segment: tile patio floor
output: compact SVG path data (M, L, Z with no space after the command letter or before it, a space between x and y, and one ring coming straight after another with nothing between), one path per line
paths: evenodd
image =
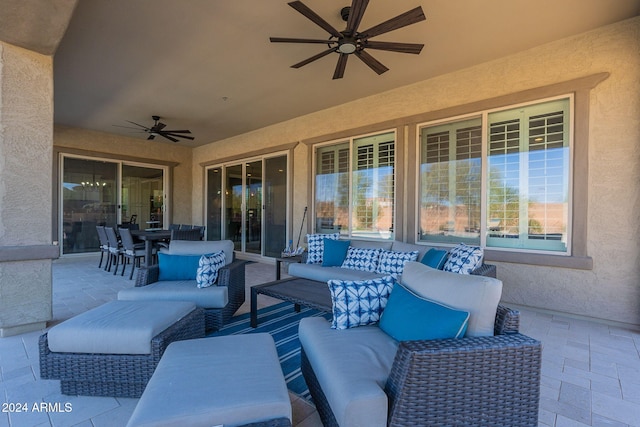
M521 332L544 342L541 393L540 426L568 427L573 426L640 426L640 332L564 316L546 314L522 309ZM67 396L60 394L58 381L39 379L37 340L42 331L0 339L0 400L4 403L27 403L31 410L34 403L71 403L72 412L42 412L14 413L0 412L0 427L64 426L99 427L125 426L138 399L101 397ZM53 263L53 320L50 326L115 298L119 290L134 285L127 277L114 276L97 268L98 256L92 255L62 258ZM322 426L314 409L304 401L293 396L294 425L305 427ZM274 280L274 265L253 262L247 266L247 286ZM261 296L259 301L262 306L278 301ZM249 300L247 291L247 301L240 311L248 312Z

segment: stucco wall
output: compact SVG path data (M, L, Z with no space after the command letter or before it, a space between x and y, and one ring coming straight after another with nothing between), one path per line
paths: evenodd
M53 90L52 58L0 42L0 336L10 335L42 327L52 317L51 294L51 259L35 259L38 253L45 253L51 245L50 211L52 196L49 182L52 157ZM28 248L18 256L15 249Z
M640 17L626 21L542 46L507 57L391 91L301 117L256 131L194 149L193 186L193 216L201 220L203 213L203 171L199 163L241 154L255 147L267 147L311 138L409 116L461 105L574 79L601 72L610 72L610 77L593 90L590 103L588 238L588 255L593 258L593 270L576 270L519 264L499 263L499 277L504 283L503 301L626 323L640 325L640 229L638 218L640 210L640 96ZM298 227L311 183L308 182L308 147L300 143L294 152L294 230ZM366 111L366 114L353 114L354 111Z
M155 160L163 163L174 162L179 164L173 168L173 176L170 193L173 197L171 205L172 213L170 221L177 223L191 223L192 219L191 211L192 207L190 190L192 185L192 148L172 144L168 144L136 138L129 138L116 135L57 125L54 129L54 147L61 152L68 152L74 150L80 150L91 153L98 157L104 154L123 158L147 160L151 163Z

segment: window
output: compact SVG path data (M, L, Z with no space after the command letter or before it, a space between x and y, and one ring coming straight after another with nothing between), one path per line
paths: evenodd
M381 134L354 138L346 142L318 147L315 152L315 219L316 231L322 233L339 232L344 235L371 238L393 239L394 209L395 131Z
M553 252L568 254L569 229L570 123L570 98L556 100L496 111L484 112L475 117L420 127L420 174L419 233L421 241L440 243L466 242L492 248Z

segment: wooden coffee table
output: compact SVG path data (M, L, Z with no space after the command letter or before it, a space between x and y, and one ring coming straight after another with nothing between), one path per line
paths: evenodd
M258 285L251 286L251 311L250 324L253 328L257 327L257 296L261 294L293 303L296 311L300 311L300 306L303 306L326 312L332 312L332 305L330 292L327 283L301 278L294 277Z

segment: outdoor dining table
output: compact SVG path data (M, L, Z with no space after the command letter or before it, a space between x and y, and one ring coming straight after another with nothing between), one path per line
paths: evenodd
M165 241L170 240L171 236L171 230L165 230L163 229L159 230L132 230L131 235L145 242L145 255L144 266L147 267L151 265L152 253L154 242L159 241Z

